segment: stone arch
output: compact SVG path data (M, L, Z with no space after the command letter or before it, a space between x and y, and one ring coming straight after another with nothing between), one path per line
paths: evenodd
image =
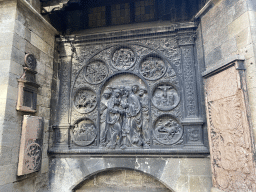
M103 170L87 177L81 182L72 189L72 192L75 192L83 187L86 183L86 182L91 180L95 177L94 176L98 177L98 178L103 176L103 178L106 177L112 177L112 179L114 174L114 178L112 181L119 183L119 188L121 191L122 190L126 187L124 186L122 185L127 182L125 181L122 182L122 179L125 179L124 176L123 172L125 171L125 175L129 174L131 178L132 175L130 175L136 173L137 177L140 179L140 183L142 179L142 185L138 185L129 186L133 183L127 183L130 184L130 185L126 186L132 189L132 188L136 188L137 191L139 186L140 187L143 189L148 191L148 189L152 187L153 188L152 191L155 191L154 187L159 187L156 189L166 189L166 191L174 192L174 190L172 189L162 181L157 178L156 178L149 174L144 172L132 169L116 168L112 168L104 170ZM147 188L145 186L147 179L150 179L151 187ZM113 188L117 187L114 182L110 187L114 187ZM105 188L105 187L108 188L106 186L102 186ZM119 189L114 189L114 190L118 190ZM99 185L101 185L100 182ZM121 171L121 175L120 173ZM118 179L117 177L118 175Z
M177 183L179 179L180 175L179 167L180 161L178 158L165 158L157 157L153 158L137 157L110 157L104 158L100 157L90 158L85 158L81 156L80 157L64 158L60 158L56 157L51 160L51 164L50 183L51 191L56 191L69 192L74 191L74 189L86 180L92 176L98 173L109 170L126 169L141 172L148 175L152 177L160 182L173 192L177 189Z

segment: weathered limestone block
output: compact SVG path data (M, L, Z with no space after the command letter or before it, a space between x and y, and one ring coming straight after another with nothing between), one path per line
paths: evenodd
M252 128L250 122L250 115L248 103L244 70L243 65L242 67L243 61L240 59L234 59L224 65L220 65L207 71L203 74L205 78L205 96L207 116L211 158L213 178L213 186L224 191L256 191L256 179L255 162L253 157L254 153L253 145Z
M34 116L25 115L23 121L22 132L20 150L19 158L18 171L17 175L19 176L31 173L37 171L39 171L41 167L42 156L43 134L43 118Z

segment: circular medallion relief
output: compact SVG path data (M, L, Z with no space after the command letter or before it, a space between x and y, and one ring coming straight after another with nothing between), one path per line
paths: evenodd
M104 61L98 60L96 60L89 63L85 66L84 71L85 78L88 83L95 84L101 83L108 75L108 68Z
M31 143L27 146L25 156L25 165L28 170L32 170L35 171L39 169L41 162L41 148L39 144L35 143Z
M119 70L126 70L130 68L135 64L136 58L134 51L130 48L126 47L120 47L113 52L112 57L112 63L113 67Z
M96 97L96 93L89 88L85 87L82 88L80 88L74 93L73 102L75 109L80 113L88 113L94 110L97 104Z
M33 69L31 70L35 70L36 66L36 60L33 54L26 54L25 57L25 64L27 67Z
M76 145L83 146L87 146L93 143L96 138L97 134L97 131L95 125L93 121L89 119L84 119L75 124L76 125L72 128L71 132L71 136L73 141Z
M154 55L150 55L150 56L145 57L140 64L140 72L142 76L146 79L151 80L156 80L160 78L165 74L166 70L166 66L164 60L159 57Z
M152 102L155 107L161 110L171 110L177 106L179 104L180 98L176 89L174 86L167 82L163 82L161 83L156 85L154 89L153 90Z
M154 124L154 129L153 131L155 139L159 142L166 145L170 145L174 144L180 140L183 134L183 129L182 127L172 116L168 115L163 115L159 117L158 117Z

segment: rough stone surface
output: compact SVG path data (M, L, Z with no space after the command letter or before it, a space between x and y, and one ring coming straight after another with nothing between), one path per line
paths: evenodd
M206 107L208 124L211 157L213 177L213 186L225 191L256 191L256 170L253 155L254 149L252 144L253 142L251 133L250 120L246 117L251 117L247 107L247 96L244 72L241 68L237 68L238 63L235 63L226 69L217 71L216 73L211 73L206 77L205 82Z
M127 191L134 191L143 192L141 191L153 192L160 191L165 192L169 192L170 190L165 186L155 179L147 175L140 172L129 170L115 170L113 171L106 171L95 175L89 178L83 183L82 182L81 187L77 188L78 189L74 191L81 192L85 191L92 192L97 190L100 191L114 191L118 192Z

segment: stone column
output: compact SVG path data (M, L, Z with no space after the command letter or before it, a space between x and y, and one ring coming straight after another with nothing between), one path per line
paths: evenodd
M256 180L255 169L253 137L248 100L245 76L245 69L243 66L243 60L238 56L233 56L233 57L205 71L203 74L205 86L205 97L207 116L210 150L213 182L213 186L224 191L256 191Z

